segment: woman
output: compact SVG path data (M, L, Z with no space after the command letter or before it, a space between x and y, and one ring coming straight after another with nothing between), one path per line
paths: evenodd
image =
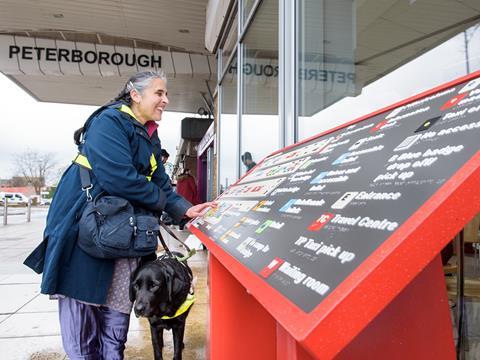
M130 275L138 267L139 258L107 260L91 257L77 246L78 220L86 203L86 197L81 188L79 165L73 163L66 171L59 183L49 211L43 241L24 262L38 273L42 273L41 293L53 295L59 299L59 310L62 339L65 350L70 359L122 359L125 346L132 303L128 300L128 286ZM130 201L134 206L159 213L166 210L177 223L186 216L192 218L200 215L208 207L217 205L213 203L205 203L194 206L173 191L168 177L161 162L161 146L156 129L168 102L165 75L161 72L149 72L137 73L129 79L124 88L112 103L102 107L89 117L84 127L75 133L76 141L92 169L92 197L103 191L111 195L120 196Z

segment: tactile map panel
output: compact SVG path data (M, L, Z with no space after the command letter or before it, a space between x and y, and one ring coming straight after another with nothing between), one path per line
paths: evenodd
M193 222L194 226L304 311L309 313L391 235L480 149L480 79L477 78L438 92L277 153L265 159L237 183L232 186L218 199L220 206Z

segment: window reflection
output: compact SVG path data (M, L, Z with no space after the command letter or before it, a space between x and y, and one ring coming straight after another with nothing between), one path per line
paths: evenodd
M476 24L464 31L458 18L446 17L439 19L455 10L464 17L468 12L467 7L454 1L446 1L442 8L423 2L399 3L391 8L373 0L354 2L350 0L298 0L297 5L297 78L296 105L299 140L304 139L454 79L480 69L480 25ZM418 19L413 14L417 11L422 11L422 18ZM433 47L442 41L441 45Z
M356 91L355 80L354 51L354 32L353 28L354 4L351 0L327 0L323 1L309 0L302 0L297 3L298 14L297 23L298 40L297 65L297 91L296 95L300 137L304 138L313 135L311 129L317 125L313 117L320 111L346 96L354 96Z
M221 85L221 107L220 130L219 169L220 194L238 179L237 173L238 165L237 161L238 143L238 126L237 103L237 75L236 73L237 63L236 55L232 60L225 77Z
M243 15L242 24L246 24L245 23L249 16L254 4L255 4L256 0L243 0Z
M241 154L250 153L253 161L257 162L279 148L278 83L278 0L264 0L260 6L254 20L245 37L243 50L244 60L242 75L243 82L242 91L243 100L241 124ZM249 168L242 163L241 174L245 173Z
M229 31L229 33L226 39L222 49L222 69L225 69L225 67L236 47L238 36L238 28L237 30L238 24L237 16L236 14Z

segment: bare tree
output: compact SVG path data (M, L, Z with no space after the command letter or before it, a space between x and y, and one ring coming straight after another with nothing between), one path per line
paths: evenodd
M23 187L29 185L23 176L13 176L10 181L10 185L13 187Z
M43 153L35 150L27 149L26 151L13 155L13 161L18 175L23 177L27 183L31 184L34 187L36 194L40 194L41 188L45 185L45 181L51 174L55 167L56 163L55 156L51 153Z

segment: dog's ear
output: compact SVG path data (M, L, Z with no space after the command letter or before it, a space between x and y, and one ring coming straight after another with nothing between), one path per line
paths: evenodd
M155 261L157 258L156 252L151 254L147 255L140 258L140 261L138 267L139 268L148 263Z

